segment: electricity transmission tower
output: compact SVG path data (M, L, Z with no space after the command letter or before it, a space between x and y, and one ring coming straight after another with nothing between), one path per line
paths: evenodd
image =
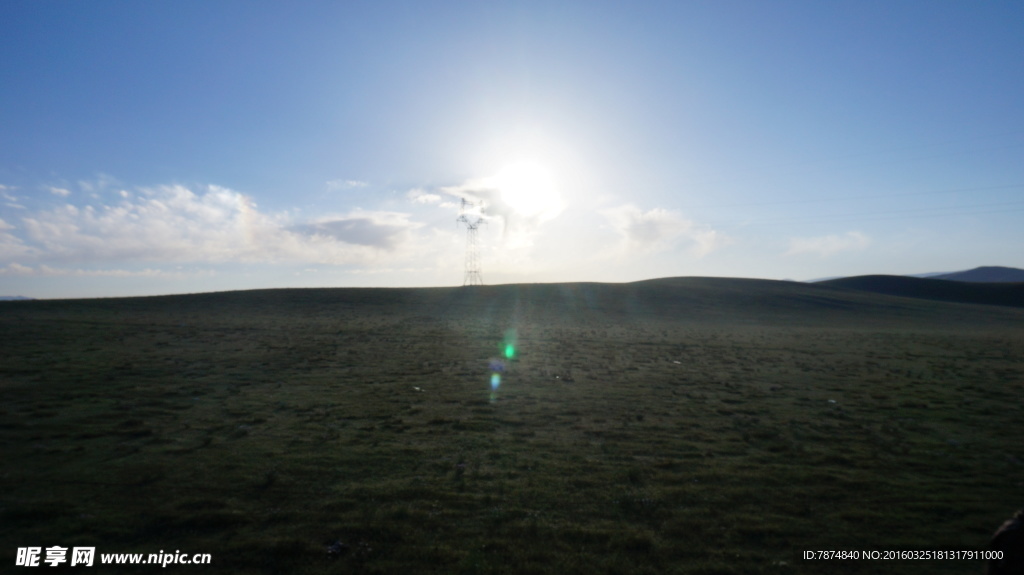
M482 285L478 240L478 229L480 225L486 223L482 201L468 201L464 197L461 201L460 214L456 221L465 224L467 229L467 245L465 259L464 286L471 285Z

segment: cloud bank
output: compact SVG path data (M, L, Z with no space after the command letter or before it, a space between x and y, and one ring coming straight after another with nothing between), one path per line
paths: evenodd
M730 238L706 225L699 224L685 217L678 211L656 208L644 211L631 203L600 211L622 240L622 252L634 252L652 253L667 250L681 244L688 244L690 252L697 256L704 256L731 243Z
M141 270L108 269L56 268L44 264L36 267L25 266L17 263L13 263L0 268L0 276L45 277L114 277L118 278L137 277L151 277L172 278L195 277L201 275L215 275L211 270L184 272L178 271L169 272L164 270L149 268Z
M108 264L112 262L210 263L237 262L351 264L378 262L383 259L408 257L416 245L413 232L421 225L409 220L409 215L395 212L355 210L349 213L297 222L290 213L263 213L250 198L236 191L213 185L195 190L179 185L141 189L120 195L120 203L102 206L65 204L23 216L19 226L0 219L0 265L6 263L9 274L18 271L9 264L42 263Z

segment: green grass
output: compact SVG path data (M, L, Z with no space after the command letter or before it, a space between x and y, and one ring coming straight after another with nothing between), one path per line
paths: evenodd
M803 561L804 549L890 550L983 549L993 530L1019 506L1024 489L1024 448L1016 431L1024 417L1024 333L1020 311L937 303L901 304L898 298L805 291L814 288L772 281L770 285L727 284L749 297L707 296L693 286L509 286L471 290L289 290L114 300L7 302L0 306L0 447L0 542L8 566L18 546L97 546L97 553L212 553L213 567L176 569L247 573L978 573L981 561ZM513 327L517 351L492 402L488 361L502 356ZM329 559L326 546L339 538L350 547L344 557Z

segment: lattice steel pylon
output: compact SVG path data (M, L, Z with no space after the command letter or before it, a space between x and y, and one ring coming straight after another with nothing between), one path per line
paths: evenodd
M465 257L464 286L477 285L483 285L481 272L478 239L478 229L480 225L486 223L483 203L470 201L463 198L461 201L460 214L456 222L465 224L467 229L467 244Z

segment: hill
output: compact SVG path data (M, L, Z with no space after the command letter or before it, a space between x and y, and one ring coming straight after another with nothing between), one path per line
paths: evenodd
M233 321L235 317L264 318L285 316L315 322L369 315L380 318L411 315L434 320L474 322L499 318L503 321L553 321L584 325L613 322L746 325L832 325L836 326L907 325L958 325L1015 322L1021 317L996 310L954 304L990 304L1020 306L1022 286L990 286L940 282L942 289L927 289L931 280L882 276L869 276L811 283L739 278L691 277L664 278L628 283L513 284L442 288L329 288L277 289L146 297L12 302L13 310L67 314L172 314L183 321Z
M1024 282L1024 270L1016 268L997 266L983 266L971 270L940 274L930 276L934 279L940 279L965 282L975 282L990 283L997 282L1001 283L1014 282Z
M993 306L1024 307L1024 283L972 283L931 278L917 278L901 276L868 275L825 281L815 285L826 286L872 293L918 299Z
M1024 456L1018 436L1024 380L1024 309L903 297L827 285L731 278L666 278L625 284L571 283L416 289L281 289L134 298L0 302L0 446L6 465L0 476L0 545L96 545L98 553L213 553L214 572L255 574L388 573L820 573L824 564L803 558L806 549L982 549L997 526L1016 508ZM974 562L900 560L899 573L931 575L977 570ZM873 561L831 561L830 573L868 573L878 569ZM148 564L123 573L152 573Z

